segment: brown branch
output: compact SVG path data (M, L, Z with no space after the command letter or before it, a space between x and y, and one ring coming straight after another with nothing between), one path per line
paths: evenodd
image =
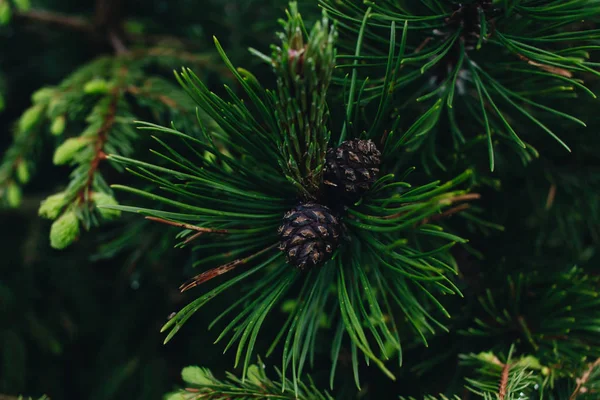
M556 193L557 188L555 184L552 184L549 189L546 204L546 210L550 210L553 204L555 199Z
M504 400L506 396L509 377L510 366L508 363L503 365L503 367L500 381L499 386L499 400Z
M108 37L111 44L117 55L122 55L128 53L128 49L118 34L114 31L110 31L108 34Z
M90 168L88 171L88 177L82 189L79 193L80 202L86 202L86 196L90 193L94 180L94 176L97 171L102 160L106 159L106 155L103 150L108 138L108 134L113 125L114 125L117 112L117 105L120 93L119 89L115 89L113 92L111 102L109 105L107 114L100 128L97 133L97 138L94 151L94 156L90 164Z
M172 221L156 217L147 216L146 219L149 220L161 223L168 225L191 230L201 233L213 233L226 234L230 232L225 229L214 229L210 228L200 227L194 225Z
M467 203L461 204L447 210L439 214L432 215L432 216L421 221L418 225L423 225L433 221L438 221L442 219L446 218L470 208L471 205ZM461 201L466 201L477 200L481 198L481 195L477 193L472 193L453 197L447 200L450 204Z
M573 74L569 71L565 69L536 62L517 52L517 57L522 60L526 62L530 65L537 67L547 72L565 77L572 78Z
M422 225L427 224L431 222L440 220L451 216L467 209L470 208L470 204L461 204L445 211L439 214L432 215L431 217L423 219L418 225Z
M417 226L424 224L431 220L437 220L447 216L449 216L461 211L469 207L469 205L460 205L441 214L426 218L417 224ZM463 201L476 200L481 198L481 195L477 193L468 194L457 196L444 200L448 205L459 201ZM388 220L397 218L402 216L408 212L404 211L398 213L386 216L381 217L381 219ZM413 203L403 203L407 205L415 203Z
M238 267L239 266L247 263L253 259L278 246L278 242L260 251L245 258L238 259L218 267L209 270L195 276L179 287L180 291L184 292L201 284L226 273Z
M130 41L142 44L148 46L154 46L159 43L164 42L175 42L189 48L198 47L198 43L192 40L175 36L155 34L139 34L123 32L120 27L109 29L107 35L100 35L103 21L105 17L95 17L95 23L88 18L44 10L30 10L28 11L14 11L14 19L24 23L41 24L74 31L85 33L91 36L95 35L101 39L111 44L117 53L126 48L122 36Z
M15 12L14 17L19 20L26 22L45 23L43 24L54 25L82 32L92 33L95 29L93 24L85 18L58 13L42 10L30 10L28 11Z
M454 203L460 201L464 201L477 200L481 198L481 195L478 193L469 193L471 194L467 194L453 197L445 201L450 201L450 203Z
M575 389L569 398L569 400L575 400L580 393L586 393L587 389L584 385L587 383L594 369L600 366L600 357L594 362L589 364L588 368L582 375L582 376L576 379L576 387Z

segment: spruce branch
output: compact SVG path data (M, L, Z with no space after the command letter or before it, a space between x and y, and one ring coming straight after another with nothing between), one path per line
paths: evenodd
M461 360L462 365L472 370L470 377L465 378L468 384L467 389L487 400L518 400L534 394L539 388L542 383L543 368L537 359L531 356L520 356L515 361L513 357L514 347L511 347L505 361L501 361L499 357L492 353L485 353L462 355Z
M119 216L119 211L97 208L117 204L112 192L103 177L106 153L133 154L134 148L133 142L139 136L133 128L133 121L137 119L133 112L143 113L151 111L158 121L175 116L185 117L181 123L188 123L196 119L193 104L181 90L159 75L147 75L145 71L150 65L172 68L173 64L181 62L175 53L150 49L143 58L139 52L97 59L74 73L57 86L40 89L32 98L34 104L21 118L13 146L5 155L0 168L0 195L3 200L16 206L19 201L21 188L16 182L27 183L35 165L34 146L38 146L46 128L52 135L64 138L62 144L56 149L53 162L58 165L68 164L74 166L70 182L65 189L47 198L42 204L39 211L41 216L57 221L51 232L53 246L65 247L79 237L79 223L86 230Z
M46 107L42 105L34 105L24 112L17 124L15 128L14 139L12 144L5 153L0 164L0 204L15 208L19 207L21 203L22 193L21 186L28 183L34 170L35 165L32 161L36 156L39 150L41 138L43 131L42 127L43 115L46 111Z

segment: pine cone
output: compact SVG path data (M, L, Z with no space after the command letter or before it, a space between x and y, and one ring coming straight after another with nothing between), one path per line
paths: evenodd
M282 225L279 229L280 241L280 250L285 252L288 262L301 270L309 269L323 264L330 259L338 245L342 227L338 220L327 207L314 203L305 203L297 206L292 210L285 214Z
M353 202L357 201L364 193L368 191L377 178L379 171L381 153L371 140L360 140L356 139L343 142L338 148L328 150L326 158L326 162L324 176L324 184L345 200Z

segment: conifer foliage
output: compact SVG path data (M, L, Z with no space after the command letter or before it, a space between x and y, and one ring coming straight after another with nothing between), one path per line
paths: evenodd
M168 208L163 210L125 206L105 206L109 209L141 213L154 220L184 228L180 238L204 255L196 264L207 269L180 287L185 291L223 274L228 274L224 282L196 299L167 322L164 327L168 342L198 309L236 283L252 281L250 288L215 321L225 325L217 341L227 340L226 349L237 344L236 363L241 363L245 375L255 352L255 344L259 334L271 334L272 342L268 354L283 346L282 371L285 377L291 367L295 387L306 364L313 359L320 327L317 323L298 323L317 320L324 310L337 335L331 341L331 376L333 380L342 342L348 341L353 353L361 353L393 379L393 374L383 363L388 348L400 350L400 336L394 315L402 311L416 330L422 332L443 328L437 319L448 314L433 294L459 294L449 277L456 274L456 266L448 251L453 244L464 240L429 222L430 217L469 197L462 191L453 189L471 175L469 171L443 185L438 182L414 187L384 169L381 177L357 204L330 210L321 204L328 202L322 179L316 180L325 167L326 148L330 144L328 127L320 124L318 128L293 130L306 118L302 106L292 108L281 122L281 99L295 99L315 113L328 105L316 100L326 95L309 89L313 87L327 88L327 82L315 83L330 76L321 72L334 68L320 63L333 61L321 54L285 70L296 86L277 85L277 91L266 90L248 71L233 66L216 40L219 53L250 101L244 102L229 89L229 101L216 96L187 68L178 73L179 81L201 109L219 125L228 153L240 155L235 159L216 148L208 131L197 137L174 129L147 124L142 127L183 140L197 156L207 151L213 156L188 158L162 139L157 139L161 150L156 153L172 164L165 167L115 155L108 155L109 160L126 164L137 174L161 186L164 193L153 193L126 186L113 187L165 204ZM296 290L298 304L276 334L262 333L261 327L271 311ZM309 34L306 54L330 53L334 34L323 35L319 31L331 32L334 28L325 15ZM283 30L306 34L296 7L292 2ZM290 53L275 49L269 61L276 73ZM357 386L359 360L355 355L353 362ZM289 261L298 268L287 267L286 258L278 249L280 243ZM214 247L215 233L221 234L218 249ZM432 304L437 310L429 312L421 304ZM323 264L322 268L308 270L307 265ZM310 164L318 172L305 171ZM314 198L318 203L306 203L307 198ZM289 36L283 35L284 47Z
M161 302L173 312L153 328L169 352L192 335L204 352L212 341L233 371L217 370L209 356L183 368L180 379L164 397L168 400L280 398L284 399L525 400L591 400L600 397L600 280L597 271L600 237L598 142L594 129L600 126L595 92L599 87L600 2L596 0L365 0L320 0L288 3L270 47L266 41L240 57L212 36L215 56L162 46L124 46L121 28L107 31L114 54L90 60L56 85L38 89L14 126L14 140L0 161L0 202L18 209L47 141L54 141L52 164L70 168L69 182L40 203L38 215L51 220L50 245L63 250L93 227L99 228L95 261L130 252L123 269L129 271L146 262L170 290ZM125 361L96 399L117 397L119 383L144 357ZM0 24L8 25L30 8L27 1L0 0ZM277 10L271 0L228 1L229 9ZM17 289L4 290L0 281L0 316L12 315ZM21 349L17 328L0 328L0 339ZM222 22L232 31L244 25L238 20ZM0 74L0 112L2 108L3 78ZM109 220L117 221L108 232L103 225ZM241 32L261 30L254 24ZM173 80L164 72L175 69Z

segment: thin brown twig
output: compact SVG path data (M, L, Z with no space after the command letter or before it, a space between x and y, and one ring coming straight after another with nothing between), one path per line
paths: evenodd
M572 78L573 74L569 71L565 69L536 62L521 54L517 53L517 57L522 60L533 66L537 67L547 72L565 77Z
M118 89L115 89L112 94L111 102L109 105L107 114L100 128L97 133L97 140L95 146L93 159L90 163L90 167L88 171L88 176L85 184L79 194L80 201L84 203L92 188L94 180L94 176L97 171L102 160L106 159L106 155L103 150L108 138L108 134L115 122L117 111L117 105L120 94Z
M504 400L506 396L508 383L509 378L510 364L507 363L503 365L503 367L501 377L499 385L499 390L498 397L499 395L499 400Z
M201 273L190 279L179 287L180 291L184 292L212 279L228 272L244 264L278 246L278 244L276 243L247 257L238 259L228 263Z
M42 10L31 10L25 11L15 12L14 17L19 20L59 26L78 31L89 33L93 32L95 28L87 19L80 17Z
M200 227L194 225L172 221L157 217L148 216L144 217L149 220L161 223L168 225L187 229L195 231L201 233L213 233L226 234L230 232L225 229L214 229L210 228Z
M444 200L448 205L460 201L464 201L477 200L481 198L481 195L477 193L468 194L457 196ZM444 213L440 214L439 217L435 216L430 217L425 219L418 224L419 225L425 224L430 220L443 218L443 217L452 215L469 207L469 206L465 207L465 208L454 210L459 207L464 207L464 205L460 205L452 209L448 210ZM382 217L380 218L385 220L394 219L400 217L406 213L406 211ZM405 204L410 204L409 202Z
M431 217L423 219L419 224L420 225L424 225L434 221L437 221L451 216L467 209L470 208L470 204L465 203L454 207L443 212L439 214L432 215Z
M547 199L545 208L546 210L550 210L554 202L556 194L557 187L555 184L551 184L550 188L549 189Z
M119 55L127 54L129 51L127 47L124 43L123 41L117 33L113 31L110 31L108 35L109 39L110 42L116 54Z
M584 386L588 381L592 373L595 368L600 367L600 357L594 362L589 364L588 368L582 375L582 376L576 379L576 387L575 389L569 398L569 400L575 400L579 394L587 392L587 388Z

